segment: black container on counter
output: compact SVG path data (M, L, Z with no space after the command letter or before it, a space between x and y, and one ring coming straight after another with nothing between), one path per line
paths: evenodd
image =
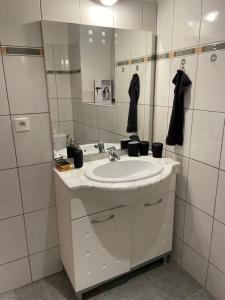
M128 143L128 156L130 156L137 157L139 154L139 142L137 141L132 141Z
M147 156L149 151L149 142L147 141L141 141L139 144L139 152L141 156Z
M128 149L128 143L132 140L128 139L122 139L120 142L121 150L126 149Z
M82 149L81 149L78 147L77 146L74 150L73 154L74 162L74 167L77 168L81 168L83 165L83 153Z
M161 158L162 157L163 145L162 143L152 143L152 153L153 157L157 158Z

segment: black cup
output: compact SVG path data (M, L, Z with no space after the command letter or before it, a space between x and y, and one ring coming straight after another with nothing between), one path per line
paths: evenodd
M152 151L153 157L157 158L161 158L162 156L163 144L161 143L152 143Z
M132 140L128 139L123 139L120 141L121 149L121 150L126 149L128 149L128 143Z
M149 147L149 142L147 141L141 141L139 144L139 151L141 156L146 156L148 155Z
M139 154L139 142L137 141L132 141L128 143L128 156L130 156L137 157Z
M80 149L75 149L74 152L74 157L73 155L74 161L74 167L77 168L81 168L83 165L83 151Z

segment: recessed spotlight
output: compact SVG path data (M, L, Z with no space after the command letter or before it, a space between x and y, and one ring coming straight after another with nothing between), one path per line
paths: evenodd
M100 0L100 2L104 5L108 6L112 6L119 0Z

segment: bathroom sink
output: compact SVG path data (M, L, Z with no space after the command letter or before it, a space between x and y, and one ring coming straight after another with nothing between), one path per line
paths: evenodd
M155 176L163 171L163 166L155 161L149 161L136 158L121 158L123 159L111 162L105 160L99 161L97 163L90 166L85 169L84 173L87 178L94 181L106 183L116 183L137 181L149 178Z

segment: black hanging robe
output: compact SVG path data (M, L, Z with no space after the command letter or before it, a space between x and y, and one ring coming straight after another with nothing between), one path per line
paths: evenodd
M185 92L190 84L192 83L188 76L187 76L183 70L177 70L177 73L172 81L174 85L175 83L174 98L172 112L171 117L168 134L166 140L166 144L171 146L175 145L179 145L182 146L183 144L183 139L184 117L184 96Z
M128 118L127 131L128 133L137 132L137 105L140 93L140 84L139 75L137 74L133 74L132 81L131 79L129 90L130 102Z

